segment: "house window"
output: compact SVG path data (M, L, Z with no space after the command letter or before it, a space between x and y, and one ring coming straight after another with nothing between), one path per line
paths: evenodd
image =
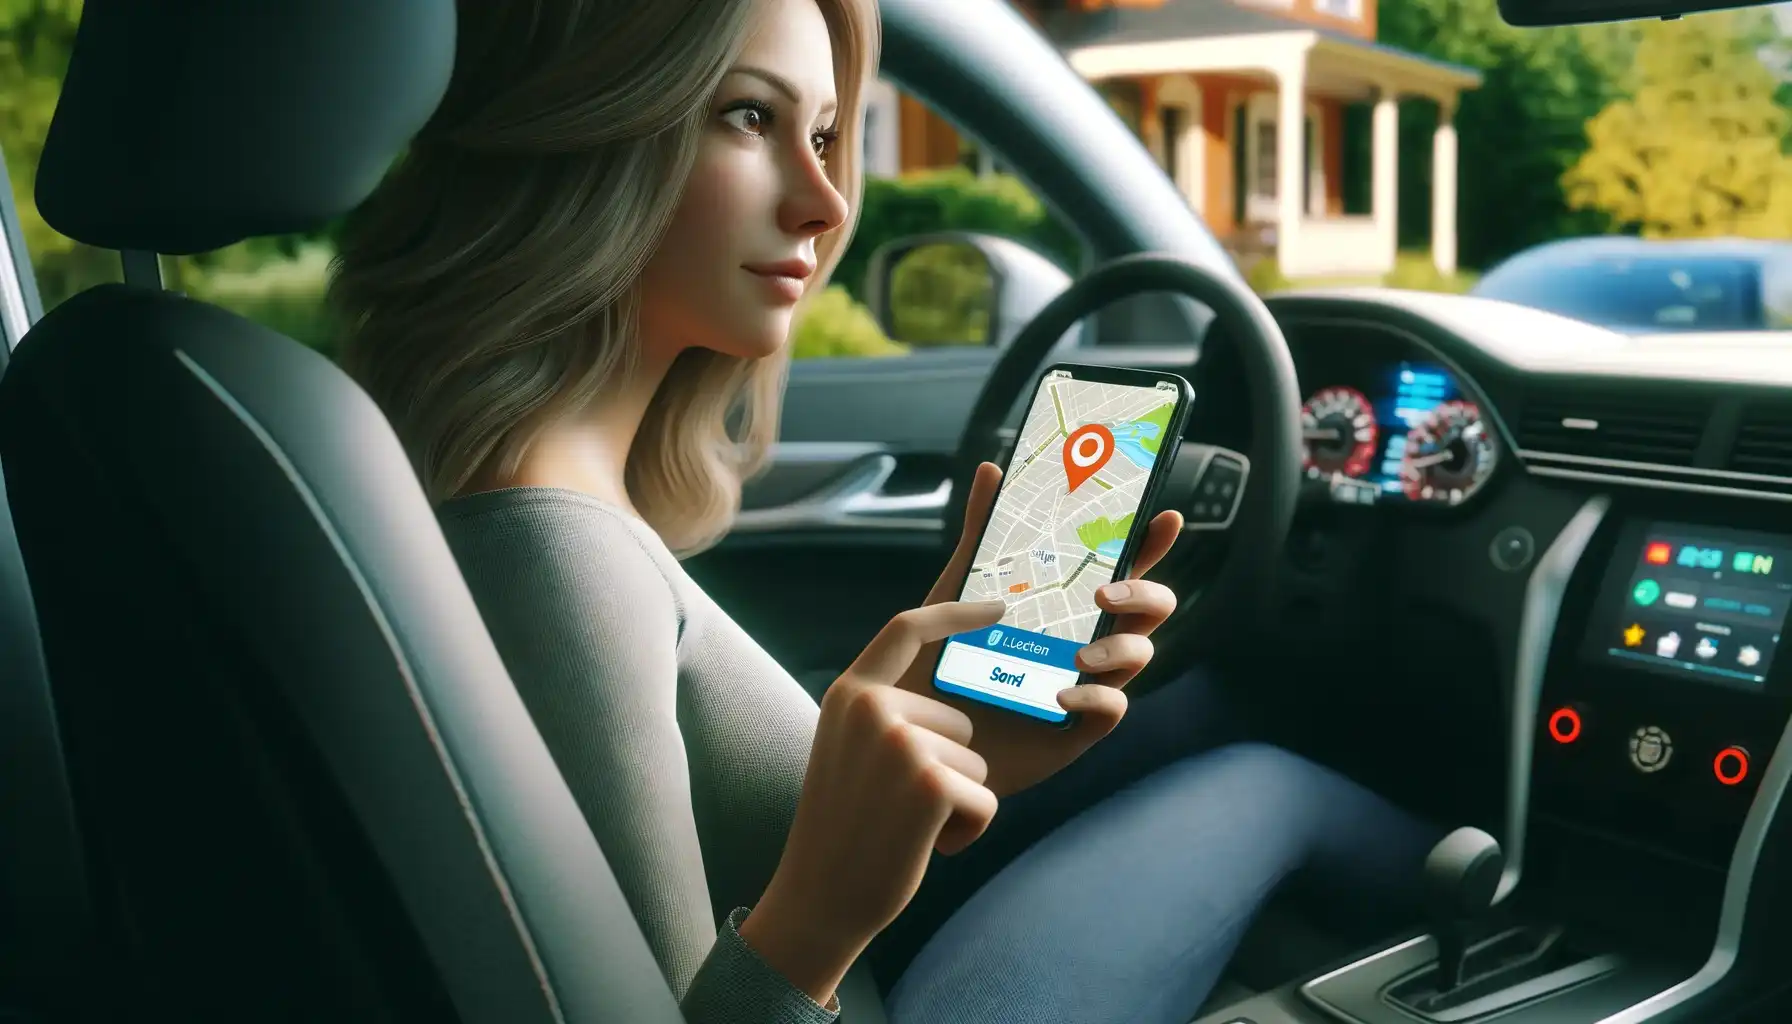
M1271 117L1257 120L1255 127L1256 143L1256 170L1253 176L1251 192L1253 197L1273 200L1277 194L1278 174L1278 130L1276 121Z
M1274 92L1260 92L1251 97L1242 112L1245 121L1246 159L1243 213L1247 221L1272 224L1278 217L1279 174L1278 97ZM1302 167L1303 213L1309 216L1324 215L1326 187L1323 161L1324 143L1321 108L1309 102L1303 127L1305 153Z
M1359 19L1361 15L1361 0L1313 0L1314 8L1316 12L1344 19Z

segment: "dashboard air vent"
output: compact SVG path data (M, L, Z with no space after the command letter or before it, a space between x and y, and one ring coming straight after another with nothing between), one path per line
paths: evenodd
M1744 409L1726 469L1736 472L1792 478L1792 409L1753 406Z
M1666 396L1622 395L1560 391L1532 394L1525 399L1516 430L1519 448L1543 453L1659 465L1692 466L1711 411L1711 402L1682 395Z

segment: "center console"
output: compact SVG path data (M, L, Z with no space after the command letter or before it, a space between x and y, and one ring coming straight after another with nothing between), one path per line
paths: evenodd
M1284 991L1206 1019L1267 1024L1331 1020L1355 1024L1631 1024L1713 1020L1792 983L1778 960L1787 947L1782 900L1784 848L1774 819L1792 772L1792 650L1781 650L1792 597L1792 517L1777 503L1665 494L1589 500L1542 552L1531 571L1506 699L1509 734L1506 812L1499 840L1477 832L1496 858L1498 877L1473 882L1464 867L1458 893L1431 897L1434 905L1448 909L1481 884L1464 921L1435 918L1424 934L1392 942ZM1471 841L1468 851L1482 876L1489 857ZM1712 523L1714 507L1734 514Z
M1780 657L1781 634L1792 599L1792 536L1635 517L1614 522L1583 560L1604 569L1579 575L1570 589L1533 727L1531 820L1613 836L1719 871L1726 870L1792 709L1792 656Z

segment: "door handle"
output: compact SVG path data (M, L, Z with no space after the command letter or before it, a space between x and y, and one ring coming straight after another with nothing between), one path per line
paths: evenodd
M731 533L763 533L813 530L866 529L940 530L943 524L943 513L951 497L951 480L943 479L931 491L891 494L884 490L899 466L896 457L884 452L860 460L842 477L815 494L784 505L744 511L737 516Z

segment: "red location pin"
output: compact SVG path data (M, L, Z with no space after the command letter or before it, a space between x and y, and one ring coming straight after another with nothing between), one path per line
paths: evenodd
M1068 436L1063 449L1063 461L1068 481L1068 491L1073 492L1104 466L1114 453L1114 439L1110 429L1100 424L1088 424L1077 429Z

